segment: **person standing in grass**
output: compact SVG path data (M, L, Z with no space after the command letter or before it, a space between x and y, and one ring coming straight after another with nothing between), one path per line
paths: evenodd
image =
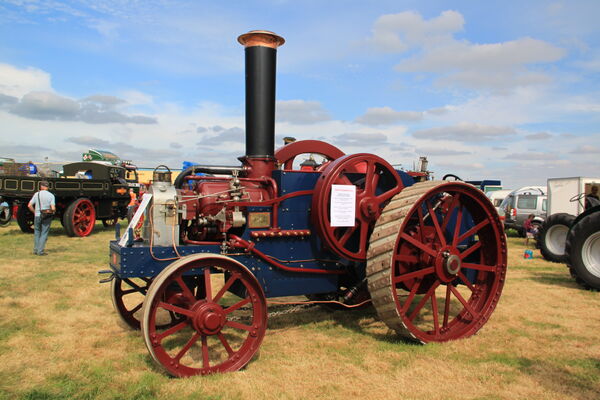
M132 218L135 213L135 211L137 204L137 196L133 188L129 189L130 202L128 203L127 210L127 215L128 223L130 223Z
M29 210L34 214L34 248L33 253L40 256L46 256L45 247L48 236L51 223L56 210L55 201L55 197L52 193L48 191L49 184L45 180L40 182L40 190L34 194L28 205Z
M532 239L534 238L536 233L537 233L537 229L533 224L533 220L535 216L534 214L530 214L526 220L524 222L523 226L525 233L525 245L527 248L530 237Z

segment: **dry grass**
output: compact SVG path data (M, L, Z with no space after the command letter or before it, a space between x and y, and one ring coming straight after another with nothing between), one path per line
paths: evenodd
M316 308L299 313L272 318L258 358L241 372L187 379L170 379L152 364L140 333L125 329L112 308L108 285L99 285L96 270L107 268L108 243L113 234L98 225L96 233L89 238L67 238L56 222L48 243L49 257L31 256L32 236L20 233L14 224L0 232L0 399L140 399L161 398L184 399L321 399L345 398L386 399L585 399L600 398L600 293L584 291L571 279L565 266L546 262L539 258L524 261L522 239L509 239L509 274L500 303L488 324L476 337L451 343L419 346L397 339L376 317L372 310L331 312Z

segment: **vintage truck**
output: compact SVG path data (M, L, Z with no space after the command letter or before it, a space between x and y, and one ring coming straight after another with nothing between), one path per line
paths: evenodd
M22 231L28 233L33 232L33 215L26 206L34 193L38 191L40 181L45 180L49 182L49 190L56 196L56 216L61 222L68 236L84 237L92 233L97 219L101 220L105 226L112 226L121 218L127 217L127 205L130 201L129 188L133 188L135 192L139 194L139 184L127 181L125 168L102 162L91 161L70 163L63 166L63 174L59 177L51 177L31 176L20 174L0 175L0 197L11 206L17 205L17 222Z

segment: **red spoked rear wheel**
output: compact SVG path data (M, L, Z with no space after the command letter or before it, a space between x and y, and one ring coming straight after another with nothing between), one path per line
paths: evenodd
M63 224L68 235L82 237L88 236L93 231L96 220L96 212L93 204L88 198L78 198L69 205L63 215Z
M250 361L259 348L266 331L267 319L266 301L262 288L252 273L240 263L228 257L210 254L195 254L183 258L171 264L155 278L149 289L143 306L142 329L146 345L154 360L172 375L182 377L240 370ZM159 318L159 312L172 311L181 318L181 322L165 328ZM199 284L194 287L184 279L192 274L199 274Z
M386 324L403 336L423 343L444 341L467 337L477 332L487 321L499 300L505 279L507 263L507 250L505 237L501 222L492 204L480 190L463 183L424 182L405 189L388 204L376 226L371 241L367 269L369 288L376 310Z
M344 156L334 161L325 168L315 186L311 210L312 221L318 233L330 250L342 257L357 261L362 261L366 259L370 235L374 225L381 214L383 208L392 197L401 191L404 186L399 175L389 163L377 156L370 154L363 153ZM354 226L332 226L331 199L333 185L356 185L355 211Z

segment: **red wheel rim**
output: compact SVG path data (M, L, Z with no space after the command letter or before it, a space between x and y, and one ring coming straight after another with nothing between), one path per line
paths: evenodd
M80 237L84 237L90 234L94 227L96 219L94 206L89 199L80 199L76 205L74 209L72 218L71 222L73 227L74 234Z
M368 240L377 219L386 203L404 187L400 177L393 167L380 157L370 154L354 154L339 158L328 165L322 173L315 187L312 204L312 221L322 239L331 250L342 257L357 261L365 261L367 253ZM334 185L356 185L356 202L355 225L351 227L332 227L330 212L331 188Z
M483 326L493 311L501 294L506 272L506 244L501 223L492 205L480 190L461 183L446 183L431 189L415 203L404 219L397 238L392 258L392 282L396 288L392 293L397 311L405 328L417 339L423 342L452 340L472 335Z
M149 291L144 307L142 327L146 344L154 359L173 375L181 377L239 370L249 362L260 346L266 330L267 312L266 301L261 287L255 277L242 265L228 257L203 255L189 261L183 259L172 264L158 276ZM182 321L166 329L161 329L157 319L157 312L161 310L171 311L182 317ZM201 275L201 283L195 289L189 287L184 280L184 274L192 271ZM243 295L241 297L231 294L232 290ZM215 284L216 278L222 278L220 284Z
M296 157L302 154L318 154L326 158L330 161L344 156L344 153L336 147L328 143L316 140L304 140L291 143L277 149L274 155L280 165L283 165L285 170L291 170L293 167L293 163Z

